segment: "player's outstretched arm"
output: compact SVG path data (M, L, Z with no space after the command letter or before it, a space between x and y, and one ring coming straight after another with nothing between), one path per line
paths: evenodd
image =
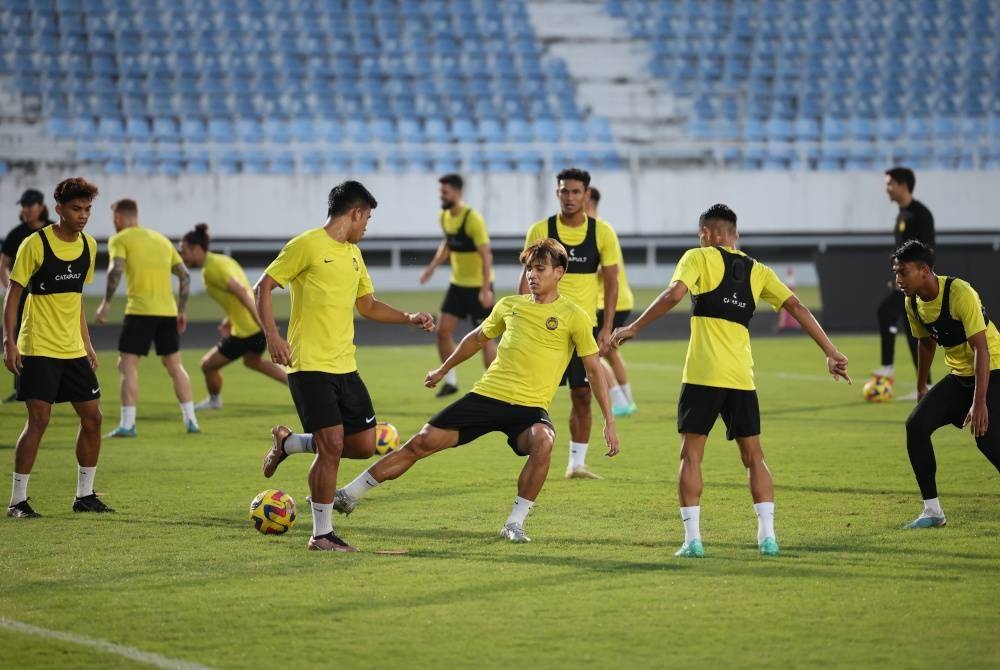
M263 325L257 312L255 302L250 290L234 277L230 277L227 283L227 290L231 293L238 299L241 304L250 314L259 327L263 330ZM228 324L228 318L223 322Z
M605 425L604 434L608 450L605 456L614 456L619 453L620 449L619 439L616 432L615 422L606 381L603 373L599 354L593 354L581 358L584 365L593 395L597 400L603 416Z
M125 269L126 260L123 258L111 258L109 264L106 281L106 288L105 295L98 307L95 313L95 321L99 324L105 324L111 301L117 289Z
M836 348L812 313L796 296L792 295L781 305L803 328L823 351L826 356L828 371L836 381L843 377L850 385L851 380L847 373L848 358Z
M274 363L287 366L291 364L290 357L291 350L289 344L280 334L274 316L272 297L272 291L281 285L265 272L254 287L257 312L260 318L266 339L269 353Z
M357 299L356 304L359 313L365 318L384 323L410 325L428 332L432 332L436 329L433 316L426 312L407 313L397 309L375 298L374 294L369 293Z
M482 325L467 334L448 358L436 369L429 372L425 378L424 385L429 388L434 388L450 370L476 354L484 347L489 340L482 331Z
M612 333L611 340L612 346L618 347L626 341L636 336L638 332L654 321L670 311L684 298L688 290L687 286L680 280L675 280L653 301L635 321L628 325L617 329Z
M990 377L990 354L986 338L985 330L984 330L968 338L968 342L974 353L975 386L973 401L965 421L965 425L970 425L970 429L974 437L981 437L985 434L989 426L989 412L987 404L987 394Z
M186 306L189 298L190 288L190 274L183 263L176 263L170 270L179 280L178 298L177 302L178 308L178 332L183 333L186 329Z
M4 362L7 369L15 375L20 375L22 368L21 356L18 349L14 333L17 317L17 310L24 287L15 281L11 281L8 286L3 306L3 332Z

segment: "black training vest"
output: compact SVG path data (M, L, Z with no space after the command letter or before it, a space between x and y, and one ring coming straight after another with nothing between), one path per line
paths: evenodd
M458 229L455 233L448 233L444 228L444 212L442 212L440 219L440 223L444 231L448 248L454 252L472 252L478 250L472 238L465 233L465 227L472 208L467 208Z
M591 217L587 217L587 230L584 240L576 246L571 246L562 241L558 236L557 225L557 216L553 216L548 219L548 237L559 241L566 249L569 256L567 273L596 274L600 265L599 249L597 245L596 220Z
M945 282L940 313L937 319L930 324L926 323L920 318L915 294L910 296L910 307L916 321L921 324L938 345L948 348L961 345L968 340L964 327L961 321L952 317L950 311L950 289L955 277L948 277ZM987 326L990 322L984 305L982 311Z
M724 263L724 274L721 282L715 289L701 294L692 294L693 315L722 319L743 325L748 328L756 307L755 301L752 293L750 280L752 267L755 261L747 256L728 252L717 246Z
M53 251L43 229L35 233L40 235L43 247L43 260L41 265L32 276L29 281L29 287L32 295L46 295L62 293L82 293L86 277L90 267L91 256L85 235L81 233L80 236L83 247L81 254L74 260L68 261L58 258Z

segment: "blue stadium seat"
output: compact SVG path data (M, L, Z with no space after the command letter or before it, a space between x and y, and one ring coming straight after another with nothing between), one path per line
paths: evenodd
M495 118L481 118L477 125L477 138L481 141L489 143L500 143L504 140L502 127L500 121Z

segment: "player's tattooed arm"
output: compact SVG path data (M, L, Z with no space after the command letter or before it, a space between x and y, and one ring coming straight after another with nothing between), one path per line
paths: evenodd
M190 275L183 263L177 263L171 269L172 273L177 276L179 280L178 299L178 312L186 312L186 305L189 297L190 287Z
M107 280L104 300L110 302L114 295L120 283L120 281L125 269L126 260L123 258L112 258L110 266L107 275Z

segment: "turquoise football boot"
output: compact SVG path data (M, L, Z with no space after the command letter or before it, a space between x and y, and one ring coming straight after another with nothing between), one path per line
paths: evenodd
M677 557L698 558L704 558L704 549L700 539L694 539L689 542L685 542L679 550L673 554Z

